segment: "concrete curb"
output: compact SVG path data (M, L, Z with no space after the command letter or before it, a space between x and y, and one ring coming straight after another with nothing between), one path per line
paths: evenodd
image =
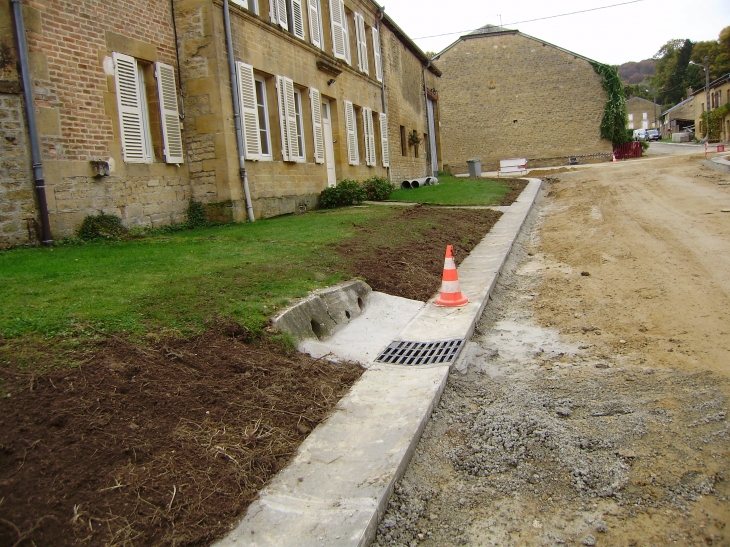
M332 416L314 430L301 446L293 461L262 490L257 500L252 503L243 519L229 535L214 545L218 547L246 546L269 547L291 546L306 547L367 547L375 536L379 519L383 513L396 482L405 472L427 422L445 387L449 372L449 365L417 367L374 363L340 402ZM462 291L473 300L462 308L440 308L427 304L395 339L406 340L434 340L465 339L471 336L502 268L531 208L541 184L540 179L529 179L531 183L458 269Z

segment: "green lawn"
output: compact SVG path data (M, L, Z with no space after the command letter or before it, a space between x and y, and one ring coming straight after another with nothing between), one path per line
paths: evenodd
M473 205L488 206L497 204L510 189L509 181L479 178L475 179L462 178L448 175L439 175L439 185L422 187L417 189L398 189L393 192L389 199L395 201L425 203L443 205L468 206Z
M286 306L290 299L304 296L313 289L337 283L348 276L338 268L338 257L327 245L352 236L355 232L354 224L395 214L389 206L343 209L282 217L250 223L184 231L129 241L92 243L78 246L60 246L53 248L23 248L0 252L0 300L3 312L0 316L0 336L7 339L28 335L55 336L71 335L88 327L107 332L127 331L133 333L170 329L189 332L199 329L206 320L218 315L231 316L248 329L259 330L276 308Z

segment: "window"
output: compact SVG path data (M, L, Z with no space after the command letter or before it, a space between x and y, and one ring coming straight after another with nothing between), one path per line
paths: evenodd
M293 81L288 78L280 76L276 76L277 82L277 91L282 147L282 157L284 161L299 162L305 162L303 147L303 139L301 129L301 96L298 90L294 89ZM297 94L299 94L299 101L297 101ZM299 110L299 117L298 119L297 107Z
M344 60L349 64L351 63L349 36L349 32L345 9L343 0L330 0L330 8L333 46L333 53L334 57Z
M363 107L362 110L365 154L366 158L366 166L375 166L377 161L376 156L374 127L372 110L367 107Z
M629 121L633 121L633 114L631 113L628 114L628 119Z
M647 120L648 119L648 115L647 112L643 112L642 114L642 118L643 120Z
M260 160L271 159L271 152L270 133L268 125L268 116L265 80L254 77L253 66L240 62L236 62L236 70L239 104L242 120L242 129L244 141L244 159L249 160Z
M258 5L258 0L232 0L230 1L258 15L259 14Z
M628 125L628 129L634 129L634 124L633 122L629 122Z
M387 116L384 112L379 115L380 126L381 146L383 165L385 167L389 167L389 146L388 129Z
M261 146L261 155L271 160L271 148L270 133L268 125L268 108L265 81L260 77L256 77L255 82L256 97L259 131L259 135Z
M400 132L401 148L402 156L407 156L407 144L406 131L404 126L400 126Z
M307 0L308 4L309 26L310 40L313 45L324 50L323 32L321 16L321 9L320 0Z
M351 165L359 165L359 156L357 130L353 103L349 101L344 101L346 133L347 137L348 163Z
M159 108L160 116L157 134L159 138L157 143L162 145L161 151L166 163L180 164L184 162L182 138L180 127L174 67L162 63L146 64L137 61L134 57L114 52L115 81L123 156L124 161L128 163L152 163L154 159L154 142L150 124L149 104L152 97L148 97L147 87L154 77L157 84L157 96L155 100Z
M295 88L294 92L295 112L297 141L299 153L298 158L302 161L306 161L304 143L303 128L302 105L301 92Z
M419 147L416 145L414 145L414 157L418 158L419 156ZM411 135L417 135L418 134L416 129L413 129L411 133Z
M270 13L271 21L277 24L282 28L292 33L301 39L305 39L304 30L303 13L302 0L270 0Z
M355 33L356 41L356 47L358 55L358 69L365 73L369 73L367 46L364 18L359 12L354 12Z

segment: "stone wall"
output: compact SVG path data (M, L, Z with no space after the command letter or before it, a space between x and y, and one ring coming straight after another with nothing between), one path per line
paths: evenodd
M661 112L661 106L655 104L651 101L638 97L633 97L628 100L626 105L629 122L628 129L638 129L643 128L644 115L646 115L647 128L654 128L659 126L659 120ZM655 119L657 123L655 125Z
M606 100L600 77L587 60L551 45L515 32L504 32L462 39L435 60L442 71L440 100L443 161L456 173L468 172L466 160L473 158L481 158L483 171L497 170L500 159L527 157L529 166L568 164L568 157L575 156L581 162L611 160L611 142L600 138L600 127Z
M387 172L382 163L379 128L375 123L377 166L365 165L364 133L360 107L369 107L376 113L382 112L381 85L376 79L370 33L368 29L369 74L357 71L357 53L354 43L353 10L363 14L367 28L375 26L375 14L370 4L359 0L345 1L350 26L352 66L332 57L328 2L321 2L325 47L324 51L310 44L308 13L305 9L306 40L302 40L270 22L268 2L259 0L259 16L234 4L230 4L231 22L235 59L254 66L255 74L265 80L272 156L270 160L245 161L255 216L268 217L293 212L303 205L315 207L319 193L327 186L326 164L315 163L309 88L315 88L331 103L335 166L337 181L346 178L362 180L374 175L385 176ZM220 2L212 0L189 0L178 4L176 11L181 49L181 63L185 93L187 138L194 195L217 195L217 199L231 199L235 219L240 220L246 217L240 178L227 53L225 46L222 7ZM277 75L291 78L302 97L303 128L305 161L298 163L283 161L275 79ZM352 101L356 109L360 165L349 165L344 128L344 100ZM337 76L318 69L317 61L326 63L342 72Z
M418 147L406 144L404 153L401 136L401 125L407 135L414 130L423 139L428 130L426 111L423 65L386 25L381 25L383 61L384 67L389 133L390 157L390 178L398 187L403 180L429 175L425 139Z
M18 95L0 93L0 249L27 244L37 244L39 238L35 229L37 225L28 147L28 142L23 117L22 98Z

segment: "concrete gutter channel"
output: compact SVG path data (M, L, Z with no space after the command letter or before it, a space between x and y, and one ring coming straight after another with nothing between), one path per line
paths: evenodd
M299 349L311 354L358 361L368 368L327 421L317 427L303 443L293 461L262 490L258 499L252 503L243 519L228 536L216 543L216 547L248 546L267 547L368 546L374 539L379 519L383 513L395 483L404 473L433 409L438 402L458 353L447 363L413 366L377 362L377 357L390 343L402 341L429 342L464 341L470 338L487 302L491 291L530 210L541 184L540 179L529 179L530 183L484 239L459 266L460 288L471 301L461 308L442 308L374 292L364 283L356 281L320 291L274 319L274 324L304 339Z

